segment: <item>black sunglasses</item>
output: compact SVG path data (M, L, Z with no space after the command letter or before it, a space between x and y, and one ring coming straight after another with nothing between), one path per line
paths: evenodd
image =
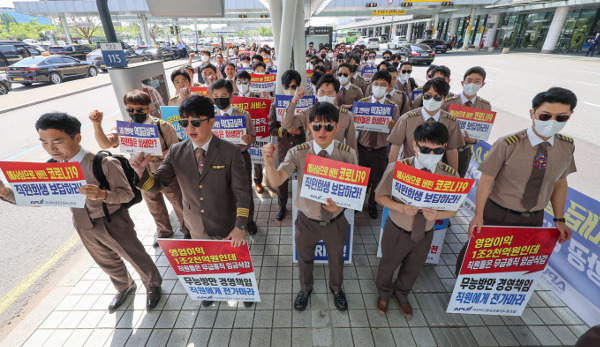
M190 120L179 120L179 124L184 128L187 128L191 121L192 126L195 128L196 128L200 127L202 122L208 120L208 118L204 118L206 119L193 120L189 121Z
M338 73L338 76L340 77L344 76L342 77L349 77L349 74L346 74Z
M246 80L237 80L236 83L238 85L248 85L250 82Z
M126 110L128 114L141 113L145 113L148 107L143 107L145 108L135 108L137 109L130 108L126 108Z
M401 73L405 74L403 73L408 73L408 74L412 73L413 70L401 70Z
M424 94L423 96L423 100L428 100L432 98L432 96L435 101L442 101L442 99L443 99L441 95L437 95L433 96L430 94Z
M553 115L548 113L543 113L538 115L538 119L541 121L547 121L552 119ZM569 120L570 116L564 115L557 115L556 117L556 121L559 122L565 122Z
M290 89L295 90L299 87L296 85L288 85L283 87L286 89Z
M433 149L428 147L422 147L417 144L416 144L422 154L428 154L432 152L437 155L439 155L445 153L446 149L447 148L437 148Z
M315 123L317 124L312 124L312 127L313 131L318 132L320 131L322 127L326 130L324 131L330 132L334 130L335 129L335 125L330 123L325 124Z

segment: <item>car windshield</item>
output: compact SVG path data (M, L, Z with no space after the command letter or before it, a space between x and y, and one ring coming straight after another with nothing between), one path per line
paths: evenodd
M61 52L67 49L66 48L66 47L50 47L49 51L52 52Z
M18 67L23 66L31 66L36 65L43 61L48 57L45 56L38 56L34 57L28 57L21 60L11 65L12 66Z
M369 42L376 42L380 40L376 38L375 38L371 38L370 37Z
M431 50L429 46L422 44L424 45L412 45L411 48L413 50L418 50L429 51Z
M100 55L102 54L101 49L96 49L92 51L88 54L91 55Z

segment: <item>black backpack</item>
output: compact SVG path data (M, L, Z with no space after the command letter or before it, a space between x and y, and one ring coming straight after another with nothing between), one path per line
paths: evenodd
M100 189L110 190L110 187L106 177L102 169L102 162L107 157L112 157L118 160L122 167L128 182L135 196L128 202L121 205L128 209L132 206L139 203L143 200L141 192L134 183L135 177L135 171L131 166L128 159L121 155L112 154L111 152L103 150L95 154L93 161L93 172L95 177L100 183ZM103 210L108 222L111 222L111 218L106 203L103 201Z

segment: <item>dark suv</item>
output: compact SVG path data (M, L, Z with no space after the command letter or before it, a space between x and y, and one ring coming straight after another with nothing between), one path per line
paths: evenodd
M85 45L68 45L66 46L51 46L49 49L49 53L55 55L53 54L60 55L67 55L80 60L85 61L86 59L86 55L92 51L92 49Z
M0 67L8 66L26 57L36 56L41 55L41 52L34 47L21 41L1 40L0 43Z
M420 44L424 44L428 46L437 53L439 50L441 53L445 53L449 50L452 50L452 45L449 43L445 41L441 40L436 40L430 39L428 40L424 40L420 42Z

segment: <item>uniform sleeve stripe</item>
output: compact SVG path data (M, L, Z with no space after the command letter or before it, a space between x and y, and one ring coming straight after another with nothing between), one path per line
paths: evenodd
M149 174L149 176L147 180L143 185L141 189L143 190L147 190L153 187L154 185L155 180L153 174Z

